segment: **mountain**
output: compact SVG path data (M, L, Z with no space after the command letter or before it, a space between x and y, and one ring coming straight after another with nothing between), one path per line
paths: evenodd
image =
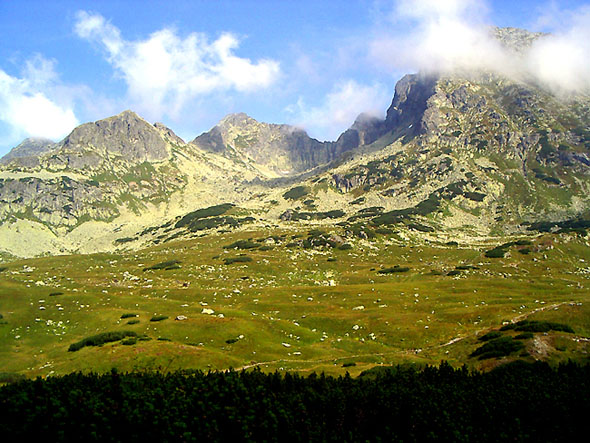
M0 159L0 164L5 164L14 161L25 166L35 166L38 158L42 154L51 150L56 146L52 140L44 138L26 138L26 139Z
M334 144L321 142L308 136L304 130L289 125L261 123L243 113L228 115L223 119L211 130L195 138L191 143L205 150L218 153L228 157L238 158L245 162L254 163L265 168L273 175L282 176L300 173L333 160L337 154Z
M396 85L394 97L384 119L362 114L336 141L319 142L297 127L259 122L243 113L227 115L211 130L186 143L162 123L151 124L129 110L97 122L82 124L58 144L25 142L4 158L0 170L0 248L14 255L34 255L46 252L108 250L119 247L137 247L233 226L242 219L262 225L304 223L375 227L388 225L403 232L428 238L476 238L522 232L534 226L587 218L590 207L590 99L584 95L558 97L537 84L492 73L475 71L441 75L419 73L404 76ZM517 54L542 35L510 28L491 30L501 43ZM38 240L32 243L22 243L23 233ZM214 214L215 221L201 215L199 210Z

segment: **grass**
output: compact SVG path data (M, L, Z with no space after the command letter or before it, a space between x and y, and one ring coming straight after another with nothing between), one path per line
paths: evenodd
M487 259L482 252L492 247L484 244L448 247L443 239L436 245L407 240L402 243L380 235L373 239L360 239L346 233L347 228L322 225L321 232L300 228L260 228L176 241L129 253L46 257L2 263L10 270L0 273L0 312L4 317L0 326L0 360L4 372L35 377L79 371L105 372L116 366L119 370L196 368L200 370L238 368L254 365L265 371L290 370L356 375L375 366L412 362L438 364L441 360L483 368L496 364L497 357L483 360L468 356L484 343L477 339L506 321L533 320L569 325L575 334L550 329L546 340L559 340L559 348L549 359L580 359L590 348L587 342L573 340L577 337L590 337L590 309L588 261L590 250L586 239L574 235L549 233L531 240L532 255L513 254L501 259ZM130 331L137 333L136 345L88 346L78 352L67 352L69 346L99 333ZM354 247L346 250L324 246L309 248L286 246L293 240L338 238ZM257 242L272 237L278 239L271 250L249 249L247 256L223 247L241 241ZM142 269L177 259L183 267L171 271ZM381 274L377 271L393 268L393 264L412 271ZM457 267L465 268L458 279L443 275ZM168 317L166 321L148 322L155 314ZM229 345L226 340L244 335L243 339ZM353 361L357 366L343 368L342 364ZM63 292L59 297L48 297L51 292ZM504 335L518 335L522 331L508 331ZM518 358L518 351L502 358ZM123 314L139 315L121 320ZM173 321L182 314L187 320ZM212 310L212 314L203 313L204 308ZM156 340L164 336L171 341Z

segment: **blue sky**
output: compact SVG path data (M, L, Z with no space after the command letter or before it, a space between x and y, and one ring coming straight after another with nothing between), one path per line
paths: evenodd
M590 26L590 3L586 1L400 0L256 0L162 1L0 0L0 156L28 136L46 136L58 142L80 123L97 120L130 108L151 122L162 121L187 141L207 130L228 113L245 112L260 121L292 124L305 128L312 136L322 140L335 139L363 111L383 116L392 99L395 83L404 74L426 69L452 69L467 62L482 67L481 54L496 50L480 40L478 32L488 25L521 27L536 31L552 32L564 37L552 47L544 47L531 65L545 83L561 89L562 73L553 72L554 64L545 62L548 54L563 54L570 84L587 86L590 70L580 59L589 59L587 31Z

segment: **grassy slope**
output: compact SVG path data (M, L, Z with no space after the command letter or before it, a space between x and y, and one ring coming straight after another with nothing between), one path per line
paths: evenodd
M399 245L380 235L374 243L355 241L352 251L324 249L310 250L285 246L296 232L261 230L221 234L165 245L125 255L90 255L62 256L10 262L0 274L0 360L3 372L19 372L30 376L67 373L76 370L108 371L112 366L121 369L240 368L259 363L264 370L285 369L357 373L373 365L406 362L437 363L444 359L452 363L489 367L494 361L481 362L467 357L479 345L476 336L511 319L543 309L529 317L564 322L573 327L577 337L590 338L590 245L587 240L569 236L548 235L534 240L534 252L523 256L512 246L509 258L489 259L482 255L486 247L451 247L421 244ZM526 342L529 354L552 361L568 358L588 358L589 342L573 340L571 334L553 333ZM131 330L152 338L127 347L118 342L67 353L70 344L99 332ZM241 239L256 239L286 233L286 241L270 250L227 250L222 247ZM143 271L145 267L173 259L181 261L179 269ZM253 258L252 262L223 265L223 259L245 253ZM396 265L411 267L410 272L381 275L376 271ZM457 276L444 275L459 264L478 266ZM130 325L120 316L126 313L138 313L139 324ZM165 315L170 318L159 322L149 322L153 315ZM214 315L201 313L204 308L214 309ZM344 363L356 362L356 366L343 368ZM187 320L175 321L177 315L187 316ZM234 343L225 342L243 336Z

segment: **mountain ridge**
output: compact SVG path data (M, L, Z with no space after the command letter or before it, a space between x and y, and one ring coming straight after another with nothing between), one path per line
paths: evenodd
M77 127L65 138L41 153L5 160L0 167L0 224L5 244L0 247L12 254L26 253L26 246L18 245L19 231L34 229L47 246L36 251L56 251L54 245L67 244L66 250L90 250L99 243L105 251L122 246L116 239L133 238L124 247L137 247L159 240L195 234L175 227L175 220L192 211L225 203L237 206L234 211L258 224L281 223L361 223L391 225L398 229L421 232L420 236L495 236L527 230L526 223L553 222L586 216L590 208L590 100L582 95L564 100L535 84L504 77L496 73L461 73L449 74L408 74L399 80L384 119L362 114L335 141L321 142L308 136L304 130L288 125L259 122L244 113L229 114L210 130L186 143L163 123L151 124L130 110ZM501 33L505 43L520 48L542 36L508 30ZM99 231L107 237L98 242ZM209 229L226 229L220 225Z

